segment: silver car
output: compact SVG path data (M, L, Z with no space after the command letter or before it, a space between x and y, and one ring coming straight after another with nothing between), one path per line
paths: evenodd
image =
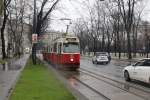
M96 54L92 59L93 64L97 64L101 63L104 64L108 64L110 61L110 56L109 58L108 53L102 52L97 52Z

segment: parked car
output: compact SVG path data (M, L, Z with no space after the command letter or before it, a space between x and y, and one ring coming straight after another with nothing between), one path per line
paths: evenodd
M100 64L98 63L108 64L110 62L111 58L111 56L106 52L96 52L95 56L92 58L93 65L94 64Z
M132 65L130 65L124 68L123 73L124 71L124 77L126 81L131 81L129 80L133 79L145 82L150 84L150 58L146 58L139 60L139 61Z

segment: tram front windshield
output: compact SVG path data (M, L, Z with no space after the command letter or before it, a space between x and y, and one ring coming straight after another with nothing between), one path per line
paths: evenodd
M79 47L79 43L63 43L63 52L66 53L79 53L80 51Z

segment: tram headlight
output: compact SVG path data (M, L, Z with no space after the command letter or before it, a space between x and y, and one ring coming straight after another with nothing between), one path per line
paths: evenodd
M70 61L74 61L74 59L70 59Z

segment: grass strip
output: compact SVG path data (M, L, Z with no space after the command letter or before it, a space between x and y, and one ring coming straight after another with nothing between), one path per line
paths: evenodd
M32 63L30 58L26 65L25 69L23 71L17 84L10 97L10 100L76 100L74 96L66 89L65 88L63 84L53 75L53 71L52 73L44 64L34 65Z

